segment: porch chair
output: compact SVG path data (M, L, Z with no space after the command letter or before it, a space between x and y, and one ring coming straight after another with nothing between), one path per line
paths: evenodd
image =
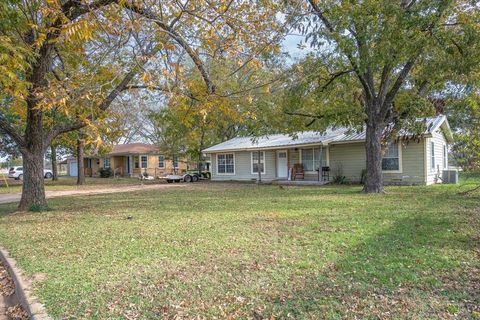
M305 179L304 172L304 167L302 163L295 163L293 167L293 180L297 180L297 178Z

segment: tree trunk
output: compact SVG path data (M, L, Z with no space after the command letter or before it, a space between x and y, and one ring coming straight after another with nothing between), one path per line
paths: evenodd
M83 137L79 137L79 139L77 139L77 167L78 171L77 176L77 185L84 185L85 181L84 162L84 142Z
M201 177L202 171L202 156L201 152L199 152L197 165L198 173Z
M52 178L53 181L58 181L58 173L57 158L56 147L53 145L50 146L51 150L51 157L52 173L53 177Z
M33 206L46 207L47 203L45 195L44 182L44 173L43 152L26 152L22 153L23 161L23 186L21 200L18 208L22 211L30 210Z
M19 206L19 210L24 211L29 210L34 206L46 207L47 203L45 195L44 182L44 153L45 153L43 137L43 112L37 106L38 99L33 93L27 97L27 115L25 133L25 147L21 149L23 161L23 183L22 194Z
M369 120L367 124L366 133L366 176L363 191L367 193L383 193L384 190L383 185L382 162L382 147L381 143L384 126L381 121Z
M202 164L203 160L202 151L204 148L204 143L205 131L203 125L202 128L202 132L201 136L200 141L198 152L198 173L201 177L202 173Z

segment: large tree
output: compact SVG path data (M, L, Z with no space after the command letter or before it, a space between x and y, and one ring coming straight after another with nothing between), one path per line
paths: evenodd
M362 128L362 121L366 131L366 166L367 170L364 191L371 193L383 192L382 157L386 140L394 138L400 127L413 122L417 116L434 114L433 100L450 83L464 80L473 68L478 67L479 31L478 21L479 15L478 5L475 1L453 0L400 0L394 1L382 0L347 1L329 0L297 0L289 17L304 17L296 26L304 34L314 53L296 67L298 83L291 83L295 97L299 98L296 108L291 108L286 112L291 115L311 118L310 124L314 121L328 125L342 124ZM308 83L303 79L311 79Z
M206 63L210 71L210 75L214 82L221 83L222 91L214 95L205 95L203 88L203 82L193 68L188 68L184 83L183 91L169 97L165 102L167 107L159 110L151 109L149 118L153 132L153 142L171 153L183 149L190 159L197 162L199 168L203 159L202 150L209 146L222 142L240 135L259 135L269 132L270 124L263 120L270 110L263 107L267 104L274 105L273 100L275 96L271 93L281 88L283 77L282 67L283 55L271 53L263 57L259 64L254 64L237 71L238 65L229 62L224 59L210 60Z
M16 142L24 160L24 176L22 196L19 206L21 210L29 209L32 205L46 206L43 178L43 158L46 149L58 135L91 125L129 85L137 75L144 89L171 82L171 78L181 76L181 70L172 75L167 68L158 68L164 63L170 63L169 57L172 52L183 52L197 69L205 84L204 90L209 93L216 91L203 62L203 56L228 55L231 59L238 58L240 66L255 60L259 51L257 43L263 43L262 48L269 47L271 34L279 29L275 16L270 14L276 7L265 0L262 4L243 1L210 1L180 2L95 0L9 0L0 4L0 84L0 101L2 108L0 115L0 128Z

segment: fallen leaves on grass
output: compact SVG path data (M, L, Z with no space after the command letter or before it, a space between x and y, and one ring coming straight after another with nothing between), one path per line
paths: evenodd
M10 276L7 270L3 265L4 264L0 264L0 295L5 296L9 296L13 294L15 290L15 286L13 281Z
M28 320L29 318L27 312L20 306L22 305L15 305L15 306L8 308L6 313L9 318L13 320Z

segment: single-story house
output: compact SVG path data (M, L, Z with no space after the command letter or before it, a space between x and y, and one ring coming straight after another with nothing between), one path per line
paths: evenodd
M346 128L328 129L322 133L312 131L300 132L293 136L280 134L261 137L254 139L250 137L238 137L213 146L202 151L211 156L212 170L212 180L256 180L260 169L262 181L266 181L294 179L296 175L292 174L292 170L300 166L304 174L298 178L315 181L331 180L336 176L344 176L349 182L361 182L362 172L366 167L365 132L355 133ZM389 143L384 155L382 163L384 180L386 184L422 184L427 185L439 182L442 175L442 171L448 169L448 146L452 141L452 132L445 116L441 115L436 117L419 119L425 126L425 131L421 134L412 139L412 135L404 132L399 138Z
M113 147L112 151L104 156L88 156L84 157L84 165L85 175L91 177L99 176L100 168L111 168L115 176L132 177L137 176L141 173L146 173L152 176L162 176L175 172L179 173L187 171L187 162L176 154L171 157L160 151L158 147L153 145L142 143L131 143L129 144L120 144ZM68 166L68 174L71 176L77 176L78 173L77 158L67 158Z

